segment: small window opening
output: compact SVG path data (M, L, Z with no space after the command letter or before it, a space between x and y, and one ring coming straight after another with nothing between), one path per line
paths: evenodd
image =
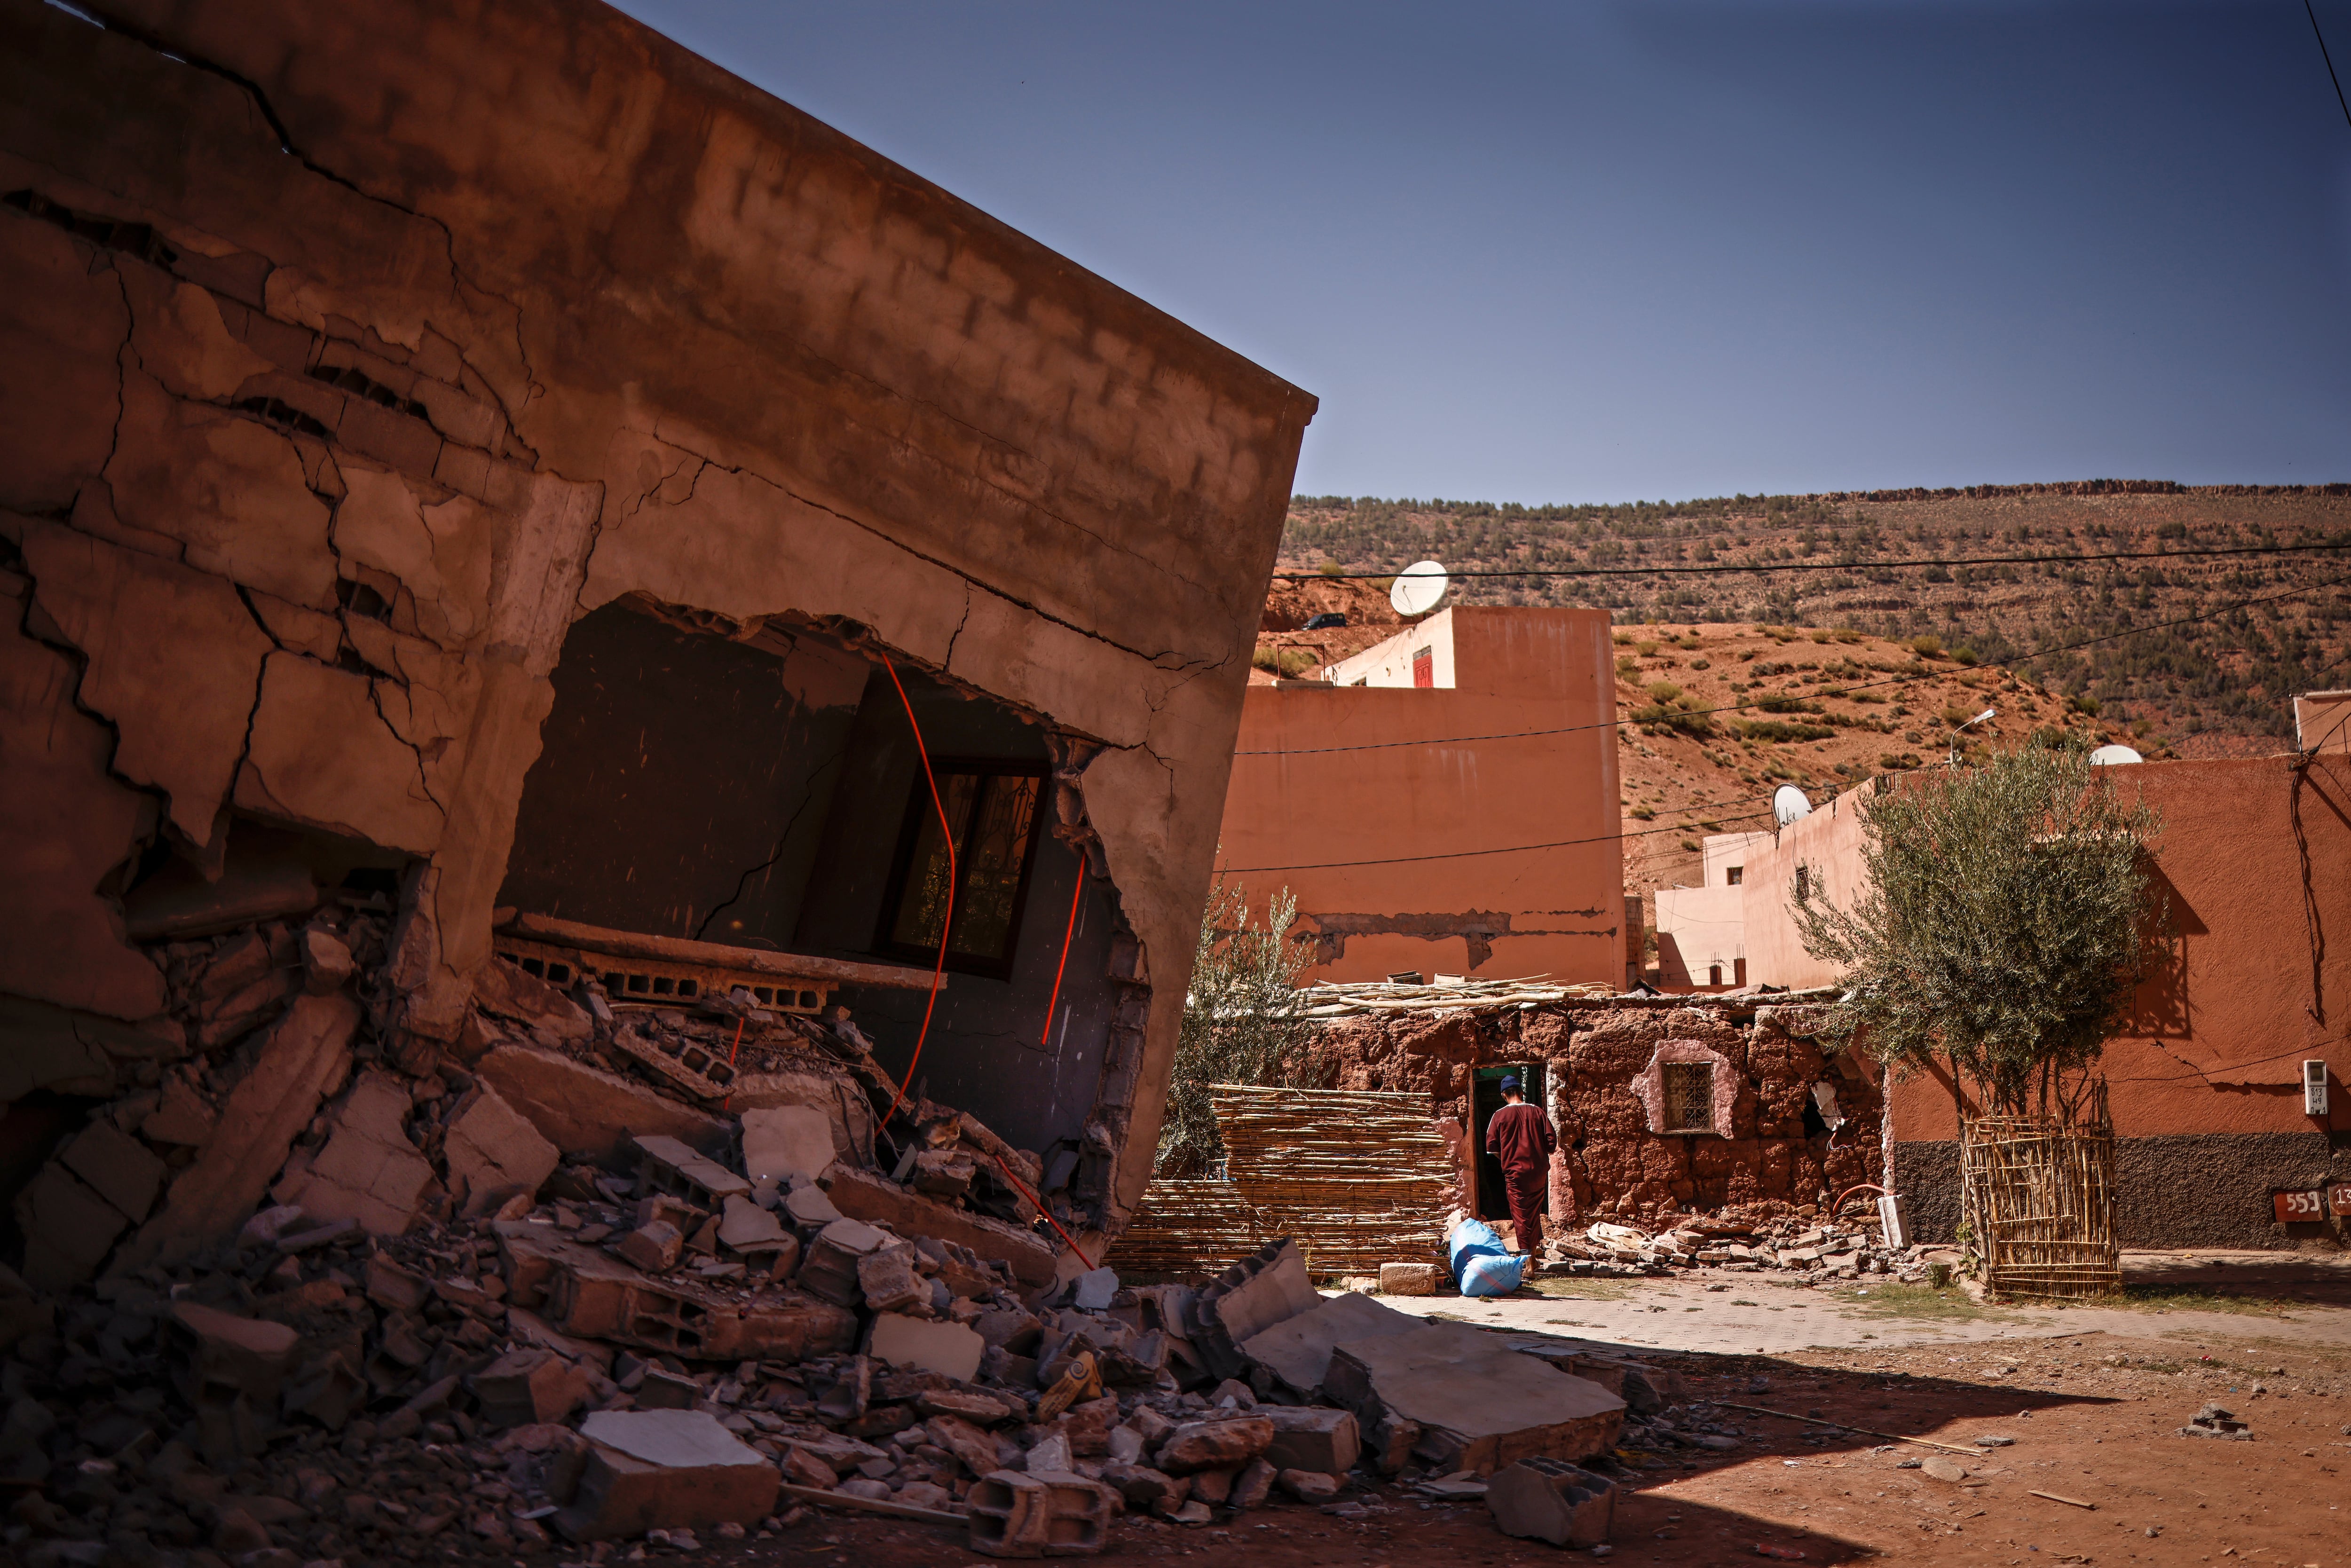
M1713 1132L1713 1064L1668 1062L1663 1065L1663 1086L1665 1093L1665 1133Z
M1416 688L1434 688L1433 649L1424 647L1414 652L1412 663L1413 684Z
M877 945L879 951L920 961L935 959L948 915L950 868L952 862L952 925L947 936L946 963L949 968L1002 978L1009 976L1036 842L1047 771L1040 764L946 760L934 765L938 794L935 804L929 781L918 776L914 784ZM941 825L942 810L953 836L953 857Z
M1726 870L1726 885L1738 886L1743 884L1743 866L1730 866Z

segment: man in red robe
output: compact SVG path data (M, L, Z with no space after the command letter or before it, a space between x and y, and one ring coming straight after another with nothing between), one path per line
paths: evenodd
M1516 1075L1503 1077L1499 1085L1507 1103L1489 1118L1486 1140L1486 1152L1494 1155L1501 1167L1506 1195L1520 1250L1531 1254L1539 1249L1542 1237L1541 1207L1548 1180L1550 1158L1555 1147L1554 1131L1542 1109L1525 1102Z

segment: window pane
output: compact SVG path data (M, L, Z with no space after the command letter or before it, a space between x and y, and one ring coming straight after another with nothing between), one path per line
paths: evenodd
M1712 1130L1712 1065L1708 1063L1666 1063L1662 1071L1666 1103L1665 1131Z
M995 775L975 781L984 784L974 821L961 846L962 863L952 946L956 953L974 957L1002 958L1009 949L1017 898L1043 780L1032 776Z
M947 904L949 865L937 810L925 809L921 817L914 852L892 934L892 940L913 946L936 949ZM958 856L969 839L968 826L974 803L984 779L972 774L940 774L937 780L947 820L956 825ZM929 809L928 789L918 778L917 784L923 794L922 806Z

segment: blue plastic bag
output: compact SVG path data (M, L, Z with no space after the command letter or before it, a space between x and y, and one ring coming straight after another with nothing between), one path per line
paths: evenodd
M1481 1253L1471 1258L1460 1275L1460 1291L1466 1297L1495 1296L1512 1292L1520 1286L1528 1259L1523 1255L1496 1255Z
M1509 1253L1498 1233L1479 1220L1468 1219L1455 1226L1447 1238L1451 1270L1464 1296L1487 1296L1509 1293L1520 1286L1527 1260L1524 1256Z

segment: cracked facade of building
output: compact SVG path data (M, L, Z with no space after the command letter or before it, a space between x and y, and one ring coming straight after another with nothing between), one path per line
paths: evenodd
M1086 1224L1114 1228L1146 1179L1259 611L1311 398L1003 225L611 10L526 0L485 10L430 0L349 7L100 0L89 21L32 0L0 6L0 564L12 608L0 639L0 1101L109 1096L201 1048L170 1009L162 945L343 899L391 920L376 1024L385 1042L455 1050L499 944L576 926L828 961L790 1004L848 1005L884 1067L904 1071L921 1026L941 863L911 713L965 840L954 955L914 1088L968 1110L1045 1162ZM683 998L690 968L646 962L648 988Z

